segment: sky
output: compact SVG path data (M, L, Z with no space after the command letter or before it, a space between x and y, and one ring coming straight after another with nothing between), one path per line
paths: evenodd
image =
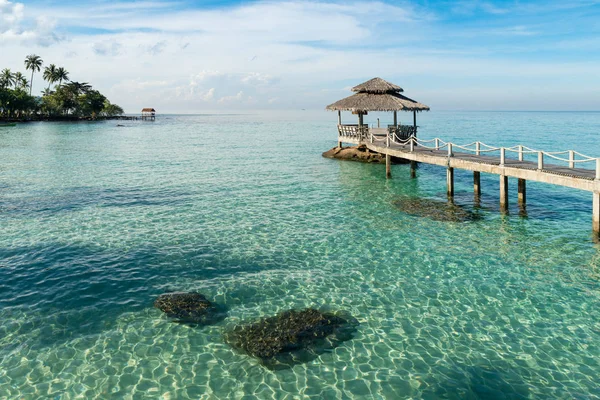
M377 75L402 87L406 95L428 105L434 110L600 110L600 1L569 0L523 1L361 1L204 1L150 0L133 1L105 0L38 0L26 1L0 0L0 67L25 73L24 60L28 54L40 54L46 66L51 63L67 68L72 80L88 83L129 112L138 112L143 107L154 107L160 112L196 113L253 110L323 109L326 105L352 94L350 88ZM38 73L34 78L34 93L40 93L47 85Z

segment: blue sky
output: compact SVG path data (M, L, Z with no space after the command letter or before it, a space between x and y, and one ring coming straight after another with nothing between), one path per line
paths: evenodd
M350 94L349 87L378 75L403 87L406 94L439 110L600 110L600 1L422 1L388 2L343 1L335 2L289 1L172 1L154 0L132 1L26 1L0 0L0 66L22 71L24 57L31 53L39 54L44 60L68 68L73 80L88 81L130 112L148 104L165 112L193 112L268 109L322 109L325 105ZM39 91L45 86L38 77L33 89Z

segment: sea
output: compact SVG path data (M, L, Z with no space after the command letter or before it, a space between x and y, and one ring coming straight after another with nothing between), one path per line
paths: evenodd
M518 205L516 181L509 179L509 212L499 210L499 176L482 174L482 198L474 199L472 173L455 169L455 198L450 204L446 196L446 172L443 167L420 164L414 179L407 164L394 164L391 179L385 178L385 166L323 158L321 153L337 145L337 113L298 110L230 114L158 115L156 121L51 122L27 123L0 129L0 399L600 399L600 246L591 229L592 193L528 181L526 208ZM459 144L480 141L493 146L523 145L548 151L574 150L596 158L600 155L600 112L467 112L433 111L417 115L420 139L439 138ZM307 308L349 313L358 323L351 337L314 354L313 358L274 370L224 339L231 330L286 311ZM198 325L177 322L152 305L159 295L172 292L199 292L228 311L224 320ZM390 113L366 116L368 124L391 124ZM400 114L400 123L412 124L412 114ZM356 116L346 113L342 122L355 123Z

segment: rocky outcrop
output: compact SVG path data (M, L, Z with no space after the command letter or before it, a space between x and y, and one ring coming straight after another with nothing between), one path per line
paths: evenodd
M154 302L154 306L162 311L169 317L180 323L193 324L208 324L218 322L226 317L226 310L221 306L212 303L203 295L199 293L169 293L160 295Z
M359 322L350 315L344 315L337 313L323 312L310 308L299 311L295 310L289 310L272 317L264 318L249 324L236 327L225 335L227 342L235 348L261 360L262 364L271 369L279 369L286 368L299 363L310 361L326 350L336 347L341 343L352 338Z
M344 160L356 161L368 163L385 163L385 154L374 152L368 149L366 145L362 144L363 145L344 147L335 147L321 154L323 157ZM391 162L394 164L404 164L410 162L407 160L395 157L391 157Z
M385 163L385 155L378 153L370 151L365 145L358 145L360 146L342 147L335 147L323 153L323 157L364 162L371 163Z

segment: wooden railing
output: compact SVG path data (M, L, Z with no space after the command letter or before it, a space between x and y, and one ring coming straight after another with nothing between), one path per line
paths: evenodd
M450 142L446 142L439 138L428 140L419 139L414 136L404 140L400 140L392 138L390 133L387 138L379 139L381 141L385 140L387 148L392 143L408 146L411 152L417 146L433 150L440 150L447 149L447 157L454 157L453 150L458 149L478 156L490 153L499 153L499 166L505 166L506 156L507 153L514 153L518 156L517 161L524 161L524 157L528 155L534 156L537 162L537 168L540 172L544 170L545 161L549 158L565 163L565 167L572 169L581 164L591 163L592 167L587 169L595 170L595 179L600 181L600 158L588 156L573 150L550 152L534 149L528 147L523 145L518 145L510 147L499 147L491 146L479 141L461 145ZM378 140L371 135L371 143Z
M417 126L403 125L396 126L392 125L388 125L388 129L391 135L393 140L405 140L411 137L416 136L417 130Z
M367 138L369 130L368 126L364 125L360 126L357 124L339 124L338 127L338 134L340 137L344 137L358 139Z

